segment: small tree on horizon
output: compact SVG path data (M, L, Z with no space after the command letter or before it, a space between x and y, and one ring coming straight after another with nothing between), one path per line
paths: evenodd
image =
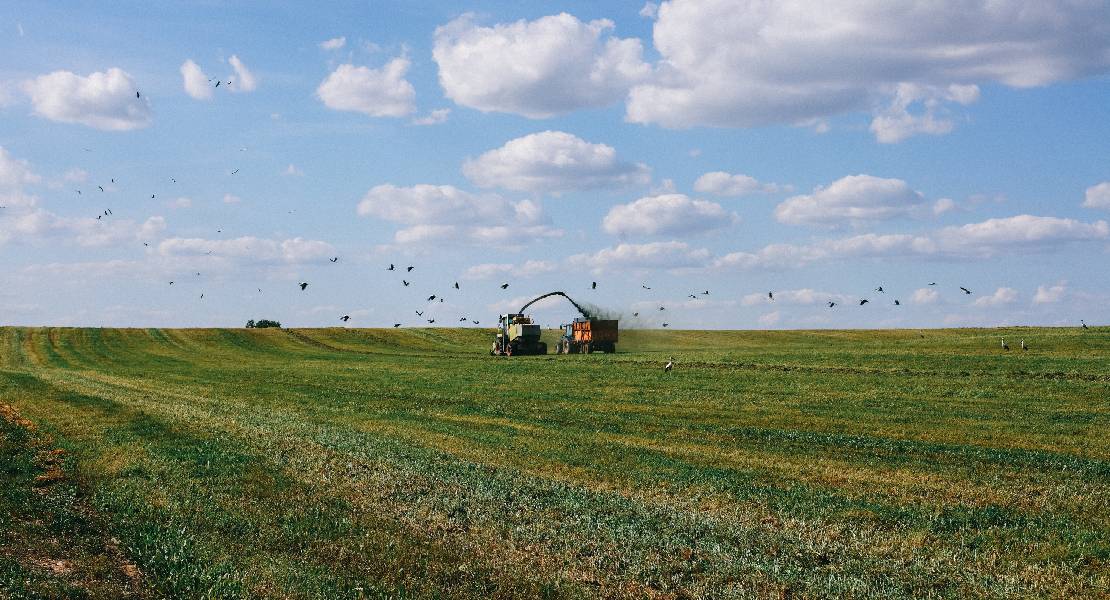
M245 326L247 328L263 328L276 327L280 328L281 326L280 322L264 319L259 320L257 323L252 319L247 322Z

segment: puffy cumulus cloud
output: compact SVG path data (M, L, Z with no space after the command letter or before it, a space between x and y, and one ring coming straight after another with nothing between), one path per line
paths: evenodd
M324 80L315 92L329 109L361 112L374 117L402 117L415 112L415 89L404 77L410 67L410 61L404 57L397 57L392 59L380 70L346 64L341 65Z
M1034 303L1056 303L1062 300L1067 289L1067 281L1062 281L1058 285L1047 288L1044 286L1038 286L1038 291L1033 300Z
M450 109L434 109L427 116L419 118L415 118L410 122L414 125L430 125L441 124L447 122Z
M909 298L907 302L911 304L925 305L938 303L939 293L935 290L927 288L921 288L914 291Z
M236 73L236 78L229 82L230 89L234 92L247 92L254 91L257 87L258 80L236 55L231 55L229 61Z
M1017 298L1017 293L1014 289L1006 287L1000 287L993 295L989 296L980 297L970 304L974 307L995 307L1000 306L1014 302Z
M242 199L229 193L226 193L223 199L223 202L228 203L236 203L241 202Z
M650 183L652 171L647 165L623 162L618 156L615 149L604 144L589 143L569 133L548 130L511 140L501 148L489 151L472 160L468 158L462 168L462 173L480 187L487 188L499 186L511 190L558 195L567 192L583 192L601 189L614 191Z
M868 222L888 220L920 214L925 200L924 195L911 189L906 182L896 179L883 179L864 174L844 177L827 187L819 186L809 195L800 195L789 198L774 209L773 214L777 220L784 224L834 227L846 221L856 225Z
M344 37L336 38L320 43L319 46L321 49L328 50L337 50L342 48L345 44L346 40L345 35Z
M603 230L613 235L630 236L664 235L677 237L708 234L730 228L741 220L736 212L728 212L718 204L702 200L693 200L682 194L669 194L643 198L630 204L613 206L604 218L602 224Z
M621 244L614 248L605 248L592 255L586 254L573 255L566 260L570 266L584 266L589 268L596 274L623 269L662 269L671 270L704 266L710 258L708 249L694 249L684 242L671 241L645 244Z
M335 249L330 243L314 240L305 240L299 237L291 239L264 239L253 237L244 237L227 240L211 240L200 238L185 238L175 237L163 240L154 248L153 253L165 258L187 258L201 256L212 259L225 261L233 259L239 262L262 264L297 264L321 260L335 255Z
M34 184L42 182L42 177L31 172L29 168L29 162L24 159L16 159L4 148L0 146L0 186L15 188L19 187L25 184Z
M582 109L608 107L624 97L632 85L648 80L652 68L641 59L643 49L639 39L602 38L605 31L615 28L613 22L605 19L584 23L566 13L543 17L530 23L523 20L484 28L471 22L475 16L469 12L449 24L436 28L433 57L439 66L439 78L447 96L460 105L480 110L512 113L531 118L546 118Z
M1103 182L1101 184L1087 188L1085 201L1080 207L1110 209L1110 182Z
M538 203L527 199L514 203L492 193L478 195L468 193L451 186L437 186L422 184L407 188L399 188L390 184L373 187L358 205L358 214L376 217L411 226L397 232L395 239L399 244L409 244L497 246L507 249L519 249L547 238L561 236L563 231L549 229L550 219Z
M152 217L143 223L127 220L107 220L92 218L65 218L40 208L33 208L33 201L23 206L22 210L4 211L0 217L0 244L15 243L38 245L54 240L86 247L114 246L142 241L161 239L167 226L162 217Z
M735 196L772 193L779 191L779 186L775 184L761 184L756 179L742 174L732 175L726 172L710 172L702 175L694 183L695 191L713 193L718 195ZM783 189L793 189L793 186L784 186Z
M187 59L180 68L184 81L184 89L189 96L195 99L211 99L213 94L213 88L209 83L208 78L200 67L191 59Z
M892 0L878 5L871 0L772 2L752 0L673 0L659 5L653 43L661 55L653 81L632 87L627 104L627 120L673 128L700 126L751 127L775 123L800 124L855 111L876 112L874 129L881 141L894 141L917 132L941 133L952 125L936 119L945 103L975 101L979 84L995 83L1024 88L1104 74L1110 66L1110 35L1102 25L1110 20L1110 4L1099 2L1001 0L990 2ZM891 99L889 108L879 108L881 98ZM923 114L910 118L909 104Z
M975 257L990 257L1005 251L1050 251L1071 243L1090 241L1104 241L1110 239L1110 228L1105 221L1085 223L1071 219L1021 215L1013 217L988 220L984 222L944 228L933 232L916 246L923 253L938 253L956 256Z
M140 96L130 75L118 68L111 68L104 72L95 72L84 78L68 71L58 71L23 82L20 87L31 99L34 114L56 121L68 123L79 123L102 130L123 131L145 127L151 123L151 108L148 99Z
M557 263L550 261L541 261L529 260L519 267L509 263L489 263L473 266L467 269L459 278L466 280L481 280L490 279L504 275L511 275L515 277L531 278L544 273L555 271L558 267Z

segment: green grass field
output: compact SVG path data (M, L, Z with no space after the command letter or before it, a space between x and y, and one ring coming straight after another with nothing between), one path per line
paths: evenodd
M622 331L617 354L497 358L486 355L493 335L489 329L85 329L0 327L0 598L358 598L1105 598L1110 589L1110 328L907 330L746 332L700 331ZM677 367L667 375L661 366L673 355Z

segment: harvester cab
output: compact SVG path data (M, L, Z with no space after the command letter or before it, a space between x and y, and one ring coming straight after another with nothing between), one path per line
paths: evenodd
M547 355L547 345L540 340L541 332L540 325L532 323L530 318L521 313L500 314L497 331L497 336L490 351L490 355Z

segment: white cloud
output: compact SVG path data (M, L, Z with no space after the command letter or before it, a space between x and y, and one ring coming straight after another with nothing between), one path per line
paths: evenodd
M64 175L64 180L76 182L82 182L86 180L87 176L87 172L76 167L70 167Z
M291 162L288 167L281 174L303 177L305 175L304 171L296 168Z
M507 249L519 249L547 238L560 236L563 232L549 229L550 218L543 211L539 203L528 199L513 203L493 193L477 195L468 193L451 186L418 185L408 188L398 188L388 183L371 188L358 206L358 214L376 217L411 226L396 233L395 240L401 244L410 244L495 246Z
M782 315L781 311L777 311L761 316L758 321L761 326L772 326L778 323Z
M325 50L336 50L342 48L345 44L346 40L345 35L344 37L336 38L320 43L319 47Z
M151 123L151 108L148 99L140 96L130 75L118 68L110 68L105 73L95 72L84 78L68 71L58 71L23 82L20 87L31 99L34 114L56 121L68 123L79 123L102 130L123 131L145 127Z
M957 0L873 2L869 0L774 2L751 0L674 0L660 4L654 28L654 44L661 56L654 81L633 87L626 106L628 121L659 124L670 129L698 126L751 127L776 123L799 124L857 111L876 112L876 134L885 142L921 131L939 132L951 125L935 119L945 103L974 101L977 85L991 83L1027 88L1104 74L1110 66L1110 36L1099 24L1110 21L1110 10L1105 2L1027 2L1020 0L972 3ZM907 119L909 103L920 103L922 115ZM883 98L890 99L890 108L880 109Z
M404 57L397 57L392 59L380 70L346 64L340 66L323 81L317 90L317 95L329 109L361 112L374 117L402 117L415 112L415 89L404 77L410 67L410 61Z
M707 234L730 228L741 220L737 213L726 211L718 204L702 200L693 200L681 193L642 198L630 204L613 206L603 220L602 229L608 233L621 236L665 235L678 237Z
M1087 188L1085 201L1080 207L1110 209L1110 182L1103 182L1101 184Z
M588 143L569 133L554 131L546 131L511 140L501 148L484 153L476 159L467 159L462 168L462 173L480 187L487 188L498 186L512 190L559 195L565 192L582 192L596 190L621 190L633 186L650 184L652 170L644 164L630 164L619 159L614 148L601 144Z
M756 179L742 174L732 175L726 172L709 172L699 177L694 184L694 190L702 192L708 192L720 195L734 196L771 193L778 191L779 186L775 184L760 184ZM792 189L792 186L785 186L784 189Z
M750 306L758 304L774 302L776 305L781 304L805 305L822 304L831 301L844 302L845 296L805 288L800 290L782 290L773 292L773 299L766 293L755 293L744 296L740 302L742 306Z
M421 118L415 118L411 121L413 125L432 125L445 123L448 119L450 109L437 109L432 111L428 116Z
M498 24L490 28L477 26L472 22L473 14L469 13L436 29L433 57L439 66L439 78L447 97L461 105L487 112L493 111L517 114L532 118L546 118L579 110L611 106L625 96L631 86L647 79L652 69L642 59L642 46L639 39L601 38L604 32L614 27L613 22L605 19L584 23L566 13L543 17L531 23L521 20L511 24Z
M907 302L910 304L917 304L922 305L933 304L937 302L939 298L939 294L936 290L927 288L921 288L914 291L909 298Z
M228 203L236 203L241 202L241 198L240 198L229 193L223 198L223 202Z
M1062 300L1067 288L1067 281L1063 281L1057 285L1047 289L1043 285L1038 287L1038 291L1033 300L1034 303L1056 303Z
M846 176L827 187L817 186L811 195L800 195L789 198L774 209L773 216L784 224L834 227L847 220L857 226L866 222L888 220L919 214L925 201L924 195L913 190L903 180L878 178L868 175Z
M938 215L955 210L959 209L958 205L954 200L947 198L941 198L934 203L932 211L934 215Z
M191 200L185 197L179 197L179 198L164 201L164 204L168 207L174 209L185 209L192 208L193 204Z
M151 217L142 224L129 220L98 219L94 217L76 218L65 218L40 208L33 208L34 199L30 196L30 203L24 203L20 210L5 210L0 217L0 245L12 242L34 245L39 245L51 240L59 240L65 243L88 247L114 246L161 238L166 227L163 217Z
M557 269L558 265L554 262L530 260L518 267L510 263L506 264L490 263L469 267L459 278L465 280L484 280L510 274L514 277L531 278Z
M1070 242L1110 240L1110 228L1104 220L1093 223L1084 223L1071 219L1020 215L1013 217L988 220L984 222L944 228L931 233L928 239L916 244L918 250L926 253L937 252L957 256L990 257L1005 251L1050 251Z
M203 72L201 68L191 59L187 59L180 68L184 81L184 89L189 96L195 99L212 99L213 89L208 82L208 78Z
M232 55L229 60L236 73L237 77L233 80L229 82L230 88L233 92L247 92L254 91L257 87L257 77L252 74L237 56Z
M647 2L638 14L642 17L655 19L657 15L659 7L659 5L651 2Z
M0 146L0 186L13 187L19 187L25 184L41 183L42 177L29 171L29 162L24 159L16 159L4 148Z
M217 259L236 259L243 262L293 264L314 261L333 256L336 248L325 242L298 238L280 240L251 237L244 237L227 240L210 240L199 238L184 238L176 237L162 240L153 251L158 255L164 257L213 257Z
M584 254L573 255L567 259L568 264L587 266L596 274L622 269L677 269L704 266L709 259L708 249L693 249L683 242L672 241L643 244L620 244L616 248L608 247L601 250L592 255Z
M1014 302L1017 298L1017 293L1014 289L1006 287L1001 287L991 296L986 296L978 298L970 304L974 307L995 307Z

